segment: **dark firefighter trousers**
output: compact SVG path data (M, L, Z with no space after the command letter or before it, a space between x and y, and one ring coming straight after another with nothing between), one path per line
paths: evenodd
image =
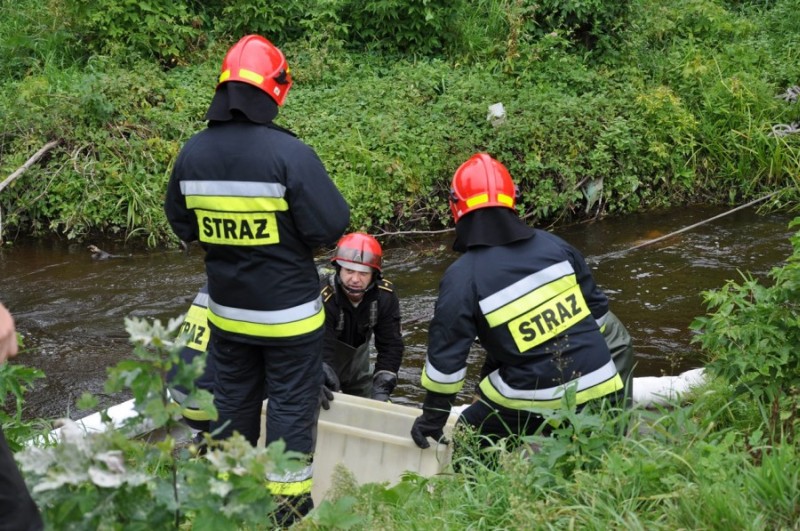
M282 439L286 442L286 449L310 455L314 452L316 427L319 413L319 392L323 382L322 359L322 333L302 344L276 347L241 343L222 338L213 332L209 342L216 365L216 374L213 399L220 418L211 424L212 432L224 425L222 431L214 437L222 440L238 430L254 447L259 437L261 428L261 410L266 387L269 391L268 395L266 444Z

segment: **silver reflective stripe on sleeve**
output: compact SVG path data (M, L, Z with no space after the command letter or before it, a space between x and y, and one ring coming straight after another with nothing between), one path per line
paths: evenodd
M186 196L217 196L240 197L266 197L281 198L285 196L286 187L279 183L256 182L246 181L205 181L188 180L179 182L182 194Z
M459 382L465 379L467 373L467 369L466 367L454 373L446 374L441 372L434 368L430 362L426 359L425 370L425 374L433 381L437 383L450 384Z
M553 281L575 272L572 266L568 261L563 261L526 277L480 301L479 305L485 316L517 299L521 296Z
M597 326L602 329L608 319L608 312L601 317L597 319L596 320Z
M194 300L192 304L200 307L207 308L209 303L209 293L198 293Z

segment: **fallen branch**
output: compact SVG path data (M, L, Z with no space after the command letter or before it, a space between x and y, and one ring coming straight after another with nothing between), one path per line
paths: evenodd
M43 155L56 146L59 142L57 139L46 144L32 156L19 168L0 183L0 193L7 186L26 171L31 166L40 159ZM3 232L2 219L2 213L0 210L0 243L3 243L2 232Z
M7 186L26 171L31 166L41 158L46 153L56 146L59 142L59 140L54 140L46 144L25 162L24 164L8 177L0 184L0 193Z
M393 232L383 231L379 233L374 235L377 238L385 236L408 236L425 235L429 235L442 234L454 231L454 228L448 228L450 229L434 230L428 230L430 231L420 230L401 231Z

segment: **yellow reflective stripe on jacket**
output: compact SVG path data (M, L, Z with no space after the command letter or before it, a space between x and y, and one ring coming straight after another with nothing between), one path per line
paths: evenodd
M313 484L312 474L314 469L309 465L298 471L280 474L274 473L267 473L266 488L274 495L282 495L286 496L307 494L311 492Z
M275 214L279 211L288 211L289 207L285 199L286 187L279 183L248 181L218 181L186 180L180 182L181 192L186 199L187 207L193 210L197 217L200 232L199 237L200 241L205 243L247 246L277 244L280 240Z
M216 303L212 300L209 301L208 319L221 329L230 332L260 337L268 337L281 338L297 336L312 332L323 326L325 320L324 307L320 296L314 300L288 309L273 311L264 311L243 309L224 306Z
M524 352L556 337L576 324L591 314L585 301L579 285L575 284L573 287L509 323L508 328L520 352Z
M594 399L609 395L623 388L623 383L615 367L613 361L609 361L606 365L588 374L559 386L549 388L530 390L521 390L512 388L501 377L497 369L479 383L479 387L484 396L495 403L510 409L521 410L531 408L543 408L552 409L560 407L562 398L569 387L576 386L576 404L582 404Z
M212 211L196 209L194 211L198 220L200 241L206 243L244 246L267 245L280 243L275 214L271 212L264 212L244 213Z
M577 280L574 274L553 281L532 291L495 311L485 316L490 327L494 327L507 322L527 311L539 305L543 302L551 299L557 296L564 291L569 289L577 285Z
M571 264L567 260L557 263L521 279L493 294L479 301L479 305L484 315L488 315L520 298L520 294L526 294L554 281L558 279L575 273Z
M520 353L525 352L556 337L591 314L583 295L572 265L567 261L562 261L526 277L478 302L490 327L496 327L507 323L509 331Z
M229 212L258 212L287 211L289 207L285 199L281 198L261 197L240 197L218 196L186 196L186 203L188 208L216 211L223 210Z
M452 374L446 374L439 371L433 367L426 358L426 363L423 369L421 377L421 383L423 387L428 390L444 394L453 394L459 392L463 387L465 380L467 371L466 367Z

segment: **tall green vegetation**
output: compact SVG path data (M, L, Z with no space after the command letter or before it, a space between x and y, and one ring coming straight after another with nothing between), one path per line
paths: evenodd
M176 334L182 320L172 320L164 327L158 320L153 323L132 319L125 322L134 347L133 356L109 369L106 392L128 390L133 394L137 414L116 427L109 421L108 431L87 433L80 425L68 420L61 427L58 440L50 441L49 434L35 438L16 456L48 529L190 529L205 530L232 529L266 529L274 527L269 515L277 505L264 483L267 472L297 470L306 463L300 454L286 451L282 441L265 448L254 448L239 435L219 444L213 444L204 457L197 456L197 448L177 441L189 439L188 429L180 424L180 406L170 400L167 391L166 375L174 366L177 370L172 385L185 385L198 408L216 416L210 393L193 387L193 382L203 371L204 359L200 357L187 366L178 355L183 342ZM82 406L88 406L95 397L85 396L81 399ZM8 381L17 381L11 373Z
M721 289L703 293L711 314L697 318L691 327L701 333L692 339L713 355L708 365L709 370L732 386L736 396L746 395L760 408L768 422L770 442L786 438L797 441L798 399L800 395L800 361L795 348L800 342L800 232L792 238L794 252L785 265L773 269L770 274L774 284L765 287L749 275L744 275L742 284L730 281ZM800 226L800 218L796 218L791 226Z
M701 200L732 204L783 188L778 205L796 202L800 169L800 135L772 136L772 125L800 121L800 105L774 97L800 82L796 49L800 15L791 0L766 3L683 0L657 2L478 0L474 2L426 0L296 0L261 9L243 0L165 3L122 0L51 0L44 5L25 0L2 4L0 22L0 176L10 175L47 141L58 140L60 144L0 194L4 238L54 233L77 239L99 232L160 245L172 239L160 207L167 178L180 145L201 127L224 50L244 33L260 32L277 42L287 54L297 82L277 121L295 131L316 149L353 208L352 228L372 231L447 227L446 189L454 169L475 151L487 150L506 164L524 192L519 209L533 222L557 222ZM500 102L506 107L506 121L494 127L487 119L488 106Z

